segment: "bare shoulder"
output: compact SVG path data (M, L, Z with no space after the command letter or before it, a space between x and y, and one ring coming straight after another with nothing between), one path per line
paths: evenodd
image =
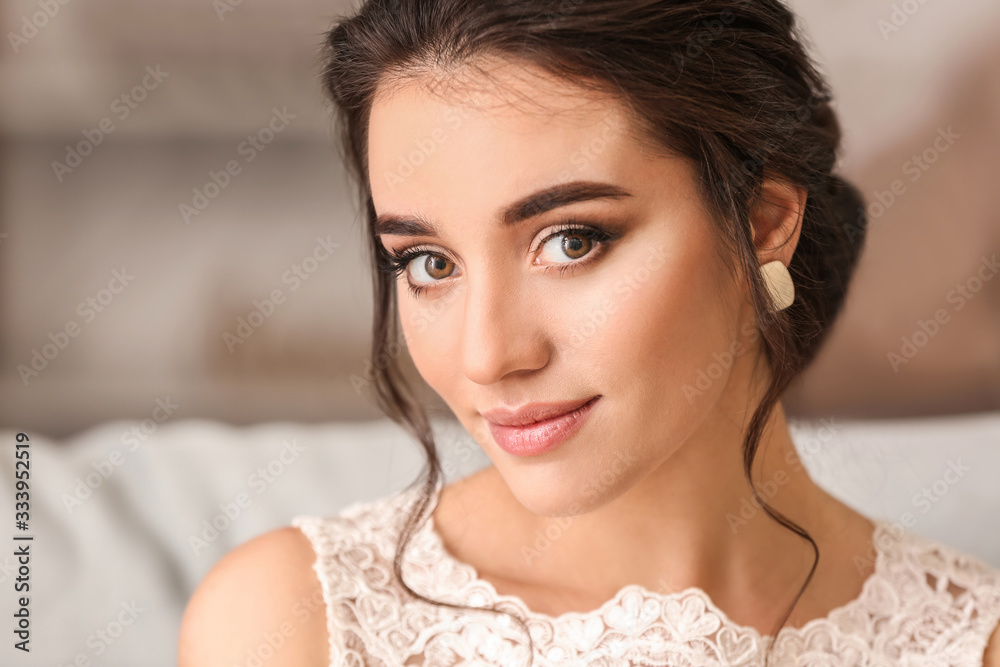
M987 645L984 656L983 667L1000 667L1000 626L999 624L992 634Z
M327 667L329 663L329 638L321 586L312 568L316 557L308 538L295 526L285 526L262 534L233 549L212 568L199 585L188 602L182 621L178 642L178 667L202 667L253 662L251 656L271 667Z

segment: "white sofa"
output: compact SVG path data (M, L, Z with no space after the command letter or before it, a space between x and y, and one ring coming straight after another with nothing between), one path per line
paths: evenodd
M391 421L323 424L269 423L243 429L203 419L146 424L145 441L130 435L135 422L110 421L60 442L33 435L31 442L31 603L32 635L30 655L4 646L0 664L47 667L89 664L105 667L168 667L176 664L176 639L182 612L191 593L213 564L233 547L300 514L333 513L353 501L375 498L399 489L414 479L423 465L422 449ZM792 422L793 434L805 462L817 481L865 513L894 521L910 512L911 530L948 542L1000 567L1000 412L894 421ZM460 424L440 421L435 424L448 479L462 477L488 461ZM9 620L15 606L13 549L4 549L0 561L3 612ZM13 430L3 430L0 439L5 445L0 496L13 513ZM213 533L209 522L225 527Z

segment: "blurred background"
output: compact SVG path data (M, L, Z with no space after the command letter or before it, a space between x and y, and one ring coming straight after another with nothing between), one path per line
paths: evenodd
M349 380L365 371L371 304L360 220L333 142L328 110L319 90L317 50L329 18L351 9L345 1L246 2L195 0L143 3L109 0L61 4L33 37L18 39L42 4L5 0L0 14L6 43L0 58L0 309L0 421L59 437L113 417L147 415L156 397L170 394L183 404L178 414L244 423L277 417L309 421L378 416ZM813 0L794 2L834 89L845 133L843 170L871 201L870 238L845 312L821 357L787 399L790 413L877 416L962 412L1000 407L1000 280L983 281L960 308L949 292L975 278L984 258L1000 250L1000 39L1000 6L992 0L912 3ZM244 342L227 346L225 339L277 287L288 297ZM901 365L890 361L940 308L949 312L950 320ZM339 245L329 261L311 262L307 281L286 273L312 255L319 236ZM89 307L122 268L135 280ZM73 322L80 330L62 349L56 339ZM235 159L241 172L229 177L225 166ZM217 188L212 173L231 179ZM262 132L269 143L247 141ZM276 112L284 115L269 135Z
M73 622L104 605L75 635L42 635L43 651L30 659L69 662L82 651L97 664L133 664L155 632L164 654L140 664L172 664L170 639L186 597L213 562L232 546L299 513L337 510L349 501L383 494L411 480L422 462L404 434L384 422L365 394L371 301L362 223L339 157L319 79L318 47L331 20L354 4L340 0L170 0L3 0L0 6L0 418L6 444L20 430L39 442L40 482L49 484L35 502L50 541L41 559L45 622ZM809 422L836 417L868 430L833 454L842 474L868 470L839 486L872 511L895 516L960 448L985 479L996 479L1000 376L1000 5L996 0L793 0L812 50L834 89L845 138L841 169L869 199L868 241L846 307L824 350L785 401L790 416ZM268 500L201 553L188 548L186 537L289 439L313 443L303 464L268 488ZM975 530L947 533L973 505L994 528L1000 499L982 480L965 483L932 511L920 530L949 538L1000 565L1000 542ZM86 639L137 589L152 606L145 626L99 654ZM134 426L146 424L142 447L77 510L66 499ZM900 481L884 471L907 460L905 437L891 455L858 443L885 442L900 434L935 433ZM460 464L452 472L482 464L477 447L456 443ZM105 569L142 562L125 583ZM142 512L157 504L177 509L172 520ZM831 473L834 459L815 459L816 474ZM955 442L964 427L978 440ZM426 403L442 406L426 389ZM369 477L343 474L364 468Z

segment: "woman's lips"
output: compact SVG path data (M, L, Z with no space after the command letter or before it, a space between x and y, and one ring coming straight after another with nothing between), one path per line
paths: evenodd
M491 417L497 419L514 423L524 423L533 410L552 414L553 410L552 404L529 406L515 413L506 412L500 413L496 411L484 413L494 439L503 450L515 456L532 456L551 451L578 431L584 424L601 396L595 396L576 408L524 426L505 425L491 421Z

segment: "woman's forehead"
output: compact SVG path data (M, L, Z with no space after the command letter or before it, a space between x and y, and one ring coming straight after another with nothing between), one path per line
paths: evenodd
M505 96L476 98L471 105L451 95L443 97L416 84L397 87L372 107L368 141L369 175L375 200L389 202L418 191L428 194L442 187L481 187L504 179L534 183L575 178L610 179L614 174L600 171L636 154L630 127L619 105L607 99L574 100L544 91L528 105L509 100Z

